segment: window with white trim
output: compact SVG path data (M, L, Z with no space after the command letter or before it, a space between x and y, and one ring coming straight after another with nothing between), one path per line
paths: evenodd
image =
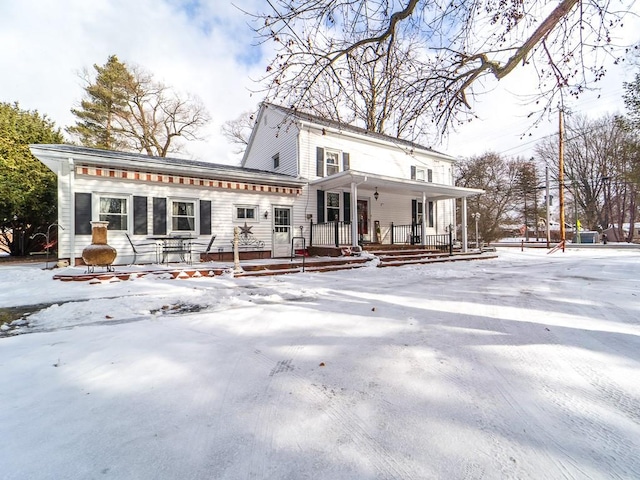
M330 192L326 192L326 210L327 218L326 216L328 222L336 221L340 221L340 193Z
M427 204L427 212L426 227L433 228L435 224L434 219L434 202L430 201ZM423 210L424 212L422 201L416 201L415 204L416 211L414 213L414 217L417 224L422 224Z
M433 170L431 169L416 167L415 170L415 179L419 181L433 182Z
M335 174L340 171L340 156L339 152L335 151L325 150L325 156L326 174L327 176Z
M257 221L258 216L257 215L257 206L253 205L235 205L235 219L241 221Z
M108 227L107 225L108 230L117 230L124 231L128 230L128 197L108 196L100 196L99 203L99 220L109 222Z
M170 211L171 219L171 230L177 232L195 232L196 228L196 205L194 200L171 200L171 207Z

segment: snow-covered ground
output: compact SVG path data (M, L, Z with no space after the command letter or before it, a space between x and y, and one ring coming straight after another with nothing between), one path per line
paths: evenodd
M114 283L62 282L50 280L54 272L30 266L0 266L0 307L35 304L52 304L30 317L29 334L0 337L0 479L331 479L640 479L640 250L573 249L548 255L545 249L498 249L499 258L491 260L254 278L224 277L176 280L147 277Z

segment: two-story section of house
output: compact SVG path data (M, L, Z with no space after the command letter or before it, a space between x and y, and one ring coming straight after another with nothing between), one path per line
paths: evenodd
M282 225L274 227L282 233L281 244L290 243L291 235L303 236L309 245L355 246L369 242L387 244L407 243L425 245L429 236L447 234L456 224L456 199L462 199L462 244L466 246L466 198L484 193L480 190L455 187L453 176L454 158L420 145L264 102L260 110L242 162L242 167L269 171L303 179L307 182L294 206L280 213Z

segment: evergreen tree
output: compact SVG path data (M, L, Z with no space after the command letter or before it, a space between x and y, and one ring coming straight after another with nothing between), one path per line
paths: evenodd
M113 150L123 149L126 145L117 133L121 130L119 118L126 115L127 104L134 84L133 77L126 65L118 60L117 56L111 55L104 66L94 65L94 69L96 73L95 82L91 82L87 74L86 98L81 101L80 108L70 110L78 119L76 126L67 128L67 132L78 137L81 144L85 146Z
M45 231L50 224L56 221L57 213L57 182L56 175L40 162L30 153L29 144L48 144L63 143L63 138L60 132L46 116L42 116L36 111L21 110L18 104L0 103L0 248L8 251L13 255L20 255L28 252L41 243L41 239L30 239L31 235L38 231Z

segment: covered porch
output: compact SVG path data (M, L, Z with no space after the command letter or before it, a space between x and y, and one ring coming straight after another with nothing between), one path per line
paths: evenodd
M356 248L368 243L388 245L412 245L438 250L451 250L455 243L459 243L463 252L468 250L466 213L468 197L482 194L483 190L458 187L415 180L401 179L351 170L346 171L311 182L310 187L317 191L318 205L317 222L311 221L309 247L349 247ZM456 225L455 202L461 198L461 239L456 238ZM336 208L337 197L331 198L327 195L324 205L325 192L343 191L343 205ZM337 211L343 212L339 219Z

